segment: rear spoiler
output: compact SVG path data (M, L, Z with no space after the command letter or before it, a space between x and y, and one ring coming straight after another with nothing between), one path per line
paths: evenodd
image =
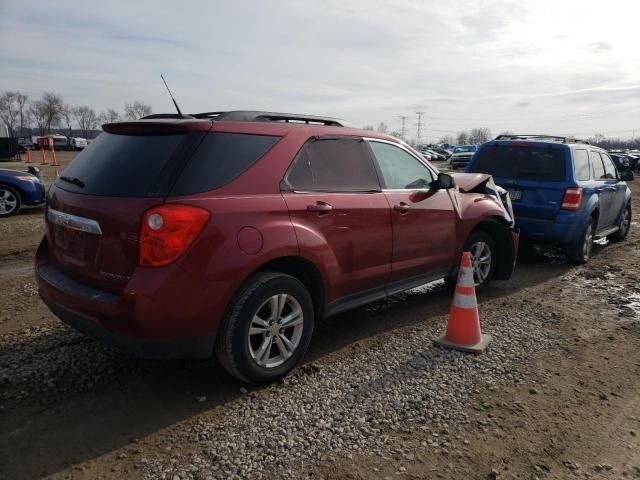
M126 122L110 123L102 125L102 129L107 133L123 135L176 135L185 134L191 131L190 129L185 126L173 123L155 122L146 122Z

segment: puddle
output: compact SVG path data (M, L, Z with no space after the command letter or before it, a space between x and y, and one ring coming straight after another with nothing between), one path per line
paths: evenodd
M577 284L597 290L600 294L604 293L608 304L615 308L620 316L640 319L640 287L633 285L622 285L616 284L616 274L609 272L598 272L586 271L577 275L575 279Z

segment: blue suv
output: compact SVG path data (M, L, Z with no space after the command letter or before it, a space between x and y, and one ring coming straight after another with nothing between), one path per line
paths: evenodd
M516 225L520 230L522 240L533 242L554 242L562 245L570 262L578 264L586 263L590 258L594 239L606 237L613 241L623 241L628 234L631 222L631 191L620 176L607 152L584 141L569 138L540 135L501 135L482 145L473 157L465 171L469 173L487 173L493 176L495 183L508 191L512 201Z

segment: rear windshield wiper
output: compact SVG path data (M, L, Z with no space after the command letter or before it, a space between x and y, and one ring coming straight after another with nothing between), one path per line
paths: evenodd
M85 183L76 177L60 176L59 179L66 182L71 183L81 188L85 188Z

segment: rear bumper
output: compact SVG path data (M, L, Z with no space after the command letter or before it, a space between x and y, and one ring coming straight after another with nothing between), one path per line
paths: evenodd
M122 293L115 293L98 289L69 277L53 263L50 257L46 236L36 253L36 277L40 296L53 313L66 323L83 333L104 343L122 349L135 356L145 358L206 358L213 354L220 309L210 295L203 295L196 282L175 266L164 270L141 269L135 272Z
M523 239L536 242L553 242L563 244L575 243L580 237L586 226L585 221L578 215L574 212L566 212L562 211L553 219L543 219L520 216L516 215L516 225L520 230Z
M106 329L96 320L64 308L41 293L41 298L53 313L65 323L82 333L105 344L122 350L136 357L154 359L201 358L212 356L215 336L205 337L161 339L147 339L117 334Z

